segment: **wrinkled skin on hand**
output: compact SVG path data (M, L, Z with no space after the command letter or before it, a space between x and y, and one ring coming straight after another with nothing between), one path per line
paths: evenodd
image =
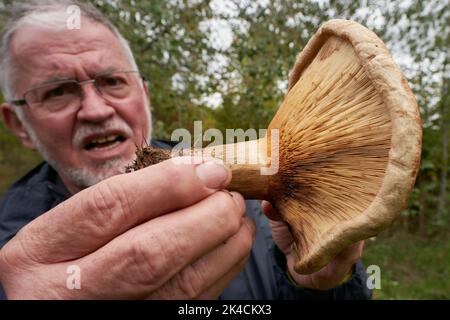
M181 164L168 160L159 164L134 172L113 177L80 192L22 228L18 234L0 250L0 280L9 299L211 299L217 297L246 264L255 235L255 224L245 216L245 202L240 194L220 191L230 183L231 175L228 169L218 164ZM71 290L67 288L68 266L79 266L81 278L79 290Z

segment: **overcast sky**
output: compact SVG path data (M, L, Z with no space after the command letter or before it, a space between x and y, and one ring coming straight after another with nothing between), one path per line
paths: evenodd
M419 62L414 62L413 56L408 51L409 47L407 43L409 38L400 37L400 30L408 27L409 22L405 17L396 25L391 25L388 31L394 40L386 43L393 57L407 77L411 79L419 72L426 70L428 83L438 83L442 82L443 73L440 67L444 59L445 52L431 60L425 59ZM237 25L245 32L245 24L237 19L238 10L233 2L229 0L212 0L211 7L215 13L227 19L214 19L202 22L200 28L208 38L212 47L222 51L230 47L233 41L233 33L230 23ZM382 28L386 22L383 15L384 11L392 12L397 9L404 10L411 6L413 0L399 0L393 1L378 0L374 1L360 1L361 6L350 19L359 20L367 17L367 27L374 30ZM443 10L448 10L449 0L427 0L424 4L423 16L432 15ZM227 64L227 57L223 54L217 54L209 63L209 73L220 73ZM217 107L222 103L220 94L214 94L205 98L200 102L205 102L212 107ZM269 0L240 0L250 6L248 10L254 10L259 6L268 6ZM317 3L326 10L331 18L336 17L336 13L329 9L328 0L310 0ZM434 38L436 31L430 28L426 39L415 39L422 43L419 47L424 48L428 45L429 40ZM415 27L413 26L409 33L409 37L415 37ZM280 90L285 88L287 81L280 83ZM326 21L318 21L319 24ZM432 103L437 102L437 98Z

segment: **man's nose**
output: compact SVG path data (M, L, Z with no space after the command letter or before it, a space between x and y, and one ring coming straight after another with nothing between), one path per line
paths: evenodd
M115 112L115 110L103 97L100 91L99 92L93 83L88 83L81 85L81 97L80 102L81 104L80 109L77 114L78 119L83 121L94 122L101 122L112 116Z

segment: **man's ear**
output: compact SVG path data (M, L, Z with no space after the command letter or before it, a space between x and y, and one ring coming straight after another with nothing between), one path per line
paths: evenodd
M35 151L36 149L30 137L29 134L16 114L12 108L14 108L8 103L4 103L0 105L1 114L2 114L3 121L6 126L15 136L19 138L24 146Z
M151 110L152 110L151 98L150 96L149 85L149 81L144 78L143 81L144 91L147 98L148 99Z

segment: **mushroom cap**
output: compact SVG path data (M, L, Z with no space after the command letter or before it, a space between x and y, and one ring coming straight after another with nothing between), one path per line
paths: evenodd
M298 57L289 78L289 87L286 97L293 92L295 86L305 71L318 56L322 48L331 41L339 41L351 46L359 62L383 104L390 128L390 143L387 147L384 175L380 176L378 190L369 190L374 193L369 204L359 213L344 217L335 223L328 224L326 228L314 228L314 232L298 217L293 217L281 203L281 200L274 194L272 201L290 227L295 239L293 250L296 256L294 269L299 273L304 274L315 272L327 264L341 251L355 242L372 237L390 226L404 208L409 194L414 184L420 161L422 133L419 111L416 100L401 71L391 57L387 48L377 35L358 23L346 20L335 19L324 23L310 40ZM283 122L294 114L287 111L288 106L282 105L270 125L269 130L283 126ZM279 182L279 176L274 176L271 183L275 185Z

